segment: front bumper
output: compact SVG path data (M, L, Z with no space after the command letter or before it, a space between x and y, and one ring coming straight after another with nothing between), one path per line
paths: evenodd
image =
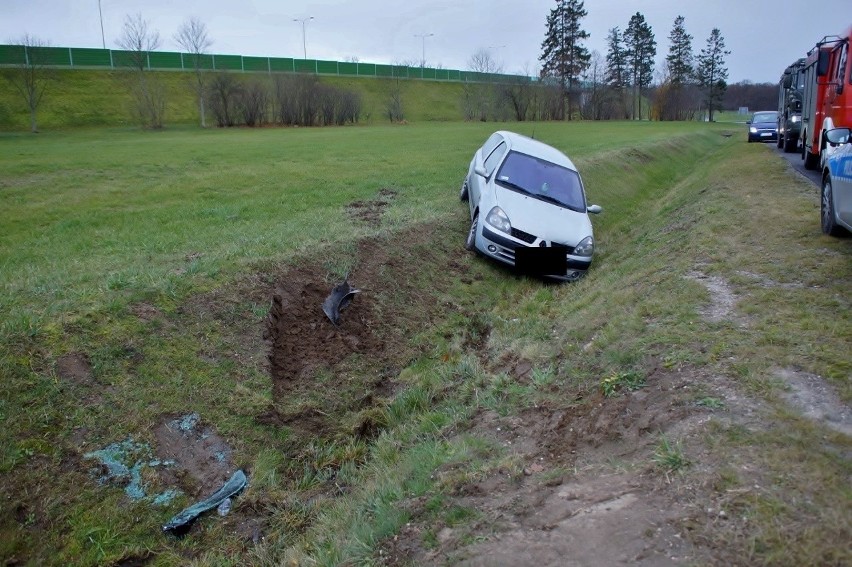
M508 265L515 267L515 249L522 247L528 247L527 243L492 230L483 221L480 232L477 236L477 248L482 254ZM563 274L546 274L544 277L561 281L572 281L581 278L587 271L591 264L591 259L572 255L569 251L567 255L567 271Z

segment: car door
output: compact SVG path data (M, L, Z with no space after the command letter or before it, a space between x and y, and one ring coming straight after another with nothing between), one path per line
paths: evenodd
M832 169L832 190L834 194L834 204L837 217L839 217L843 224L847 226L852 226L852 142L847 142L837 150L831 161L835 163Z
M469 180L469 188L471 204L472 209L480 203L487 181L496 165L494 161L497 155L501 155L505 154L506 143L500 135L495 132L477 152L474 158L474 167L482 166L487 172L487 177L483 177L474 173Z

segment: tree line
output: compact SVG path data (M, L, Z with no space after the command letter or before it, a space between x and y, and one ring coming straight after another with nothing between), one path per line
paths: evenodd
M526 71L506 84L465 83L459 105L464 120L518 120L630 119L689 120L706 111L712 121L714 112L721 109L728 89L725 42L718 27L713 29L704 48L695 54L682 16L676 16L669 37L669 50L661 69L655 69L657 46L654 31L639 11L632 15L623 30L618 25L608 30L606 55L588 50L584 43L590 36L581 25L587 13L583 0L558 0L546 18L546 33L541 45L541 69L537 81ZM188 55L192 79L186 83L197 101L200 125L207 128L209 113L217 126L278 124L308 126L353 124L361 118L360 93L325 84L313 75L238 76L227 72L211 72L202 65L212 41L203 22L191 17L180 26L172 38ZM147 55L161 46L160 36L140 14L126 16L117 44L127 55L124 84L128 90L135 119L144 127L156 129L165 125L166 89L158 74L148 70ZM36 112L51 79L50 70L38 61L36 48L48 45L27 34L20 42L28 56L17 72L3 72L25 99L33 132L37 131ZM774 107L775 85L733 84L727 106ZM385 116L392 122L404 121L405 115L399 79L391 82L385 98ZM502 73L502 68L484 48L473 55L468 64L471 70L486 73Z
M656 70L656 87L652 89L655 77L656 38L652 28L639 11L632 15L623 31L618 25L608 30L606 56L589 51L583 42L591 36L582 27L582 19L588 15L583 0L556 0L556 5L547 17L545 37L541 45L541 79L553 81L559 86L561 93L560 119L588 118L595 119L640 119L644 116L661 120L690 120L698 110L706 110L711 121L714 111L721 109L727 87L728 71L724 60L731 52L726 50L723 36L717 27L712 30L704 48L695 54L692 47L693 36L687 32L683 16L676 16L669 36L670 44L662 69ZM650 100L650 108L643 110L642 105L644 99Z

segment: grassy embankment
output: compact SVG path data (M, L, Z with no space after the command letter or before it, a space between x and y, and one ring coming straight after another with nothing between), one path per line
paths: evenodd
M96 126L112 126L135 125L131 111L131 99L126 85L131 81L125 71L53 70L37 116L40 129L49 130ZM462 83L423 81L399 81L405 118L410 121L448 121L461 119ZM193 74L180 72L152 72L163 83L167 93L166 128L198 123L198 112L191 81ZM363 78L321 77L321 81L360 93L362 102L361 121L365 123L386 123L385 110L390 91L395 82L387 79ZM29 129L29 116L22 98L9 82L0 78L0 131L24 131ZM247 73L236 75L242 80L270 81L268 75ZM0 68L0 76L12 71ZM210 123L215 124L214 118L209 116Z
M435 523L469 513L441 509L439 495L450 488L431 478L436 468L451 466L468 478L509 467L500 449L456 434L483 407L508 415L534 405L568 407L610 375L646 371L651 358L668 365L709 368L778 408L761 433L718 424L711 446L720 459L743 460L765 471L766 485L737 504L751 522L734 544L748 561L811 563L846 561L849 462L841 458L850 441L812 425L778 403L778 384L771 369L793 367L824 376L850 400L849 314L850 242L820 236L816 193L764 150L719 135L720 127L691 124L535 124L535 136L568 152L584 174L590 199L606 210L594 220L599 253L590 276L576 285L550 286L519 277L459 251L457 258L474 277L471 284L453 281L439 299L451 307L411 341L426 347L395 380L396 394L378 406L383 432L376 438L302 438L290 428L259 425L256 419L273 401L262 361L264 345L246 345L245 335L262 326L267 305L244 293L247 280L272 278L299 258L323 258L334 272L355 238L392 236L415 223L441 247L458 251L468 222L456 194L470 154L495 126L488 123L321 129L141 132L111 130L0 137L0 276L3 319L0 340L3 502L0 555L41 563L105 563L152 554L163 564L183 564L188 557L225 564L311 556L324 564L373 558L377 543L409 520L399 501L412 496L435 497ZM260 516L266 539L249 545L227 523L208 518L185 540L171 540L158 527L188 499L162 509L127 501L120 487L97 487L79 453L130 437L151 442L150 431L164 416L196 411L233 445L236 463L250 471L251 486L236 502L233 517ZM748 328L730 322L708 323L698 315L708 291L683 276L697 268L734 284ZM535 380L515 384L464 347L482 326L489 328L485 358L509 355L532 362ZM372 198L384 187L398 191L378 229L347 216L346 203ZM65 384L56 374L55 361L66 352L87 353L95 380L89 384ZM225 300L213 318L187 307L212 290ZM713 472L731 492L746 482L733 468ZM139 304L155 307L164 316L150 321L133 313ZM512 129L531 132L533 124L513 124ZM334 486L351 487L333 498Z

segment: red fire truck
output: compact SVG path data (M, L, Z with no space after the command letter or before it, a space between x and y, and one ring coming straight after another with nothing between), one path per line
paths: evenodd
M801 145L805 168L812 169L822 168L827 152L831 152L830 145L826 142L824 132L837 127L852 127L852 56L850 56L850 39L852 39L852 25L843 37L828 36L822 39L808 54L803 71L805 76L802 105Z

